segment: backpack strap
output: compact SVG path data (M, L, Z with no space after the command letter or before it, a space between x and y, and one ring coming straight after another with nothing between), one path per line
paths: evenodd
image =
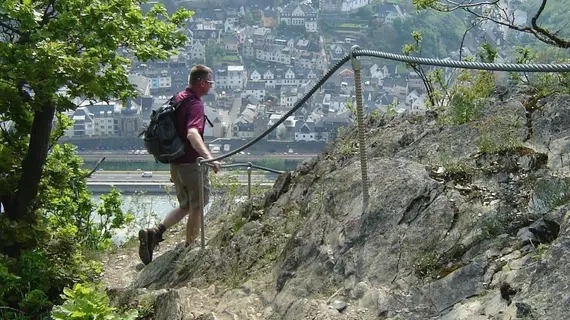
M184 102L190 98L196 95L190 94L187 96L182 100L178 103L178 106L182 104ZM204 117L206 121L207 121L210 126L210 127L214 127L213 123L212 123L208 117L204 114ZM175 95L170 99L173 101L175 101L177 95Z
M210 127L214 127L214 126L207 116L205 115L204 114L205 119L208 123L210 126Z
M178 107L179 106L188 101L192 96L193 95L189 95L184 98L181 100L177 102L176 103L176 98L177 94L170 99L168 103L171 105L175 105L174 109L176 110Z

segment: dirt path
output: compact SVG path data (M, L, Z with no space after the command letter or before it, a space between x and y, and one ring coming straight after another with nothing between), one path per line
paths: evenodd
M102 282L108 288L124 288L130 285L137 275L139 271L143 269L144 265L141 261L138 255L138 239L134 238L116 250L116 252L108 253L102 258L103 268ZM184 229L185 223L181 222L169 230L165 235L165 239L155 250L153 257L155 259L184 241Z
M217 319L221 320L230 319L242 319L259 320L268 318L263 313L267 313L261 302L260 297L252 293L246 293L239 289L222 288L215 285L211 285L207 288L182 287L175 289L181 298L179 302L183 309L183 319ZM106 254L102 259L104 271L102 277L102 281L107 288L124 288L130 285L144 266L138 256L138 239L133 239L114 252ZM154 259L179 245L184 241L184 223L179 223L165 234L165 241L161 243L154 254ZM266 286L266 283L258 286Z

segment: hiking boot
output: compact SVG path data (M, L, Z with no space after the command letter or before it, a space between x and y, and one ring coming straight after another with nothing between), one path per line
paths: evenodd
M158 234L157 230L154 228L150 229L146 228L139 231L139 256L144 264L147 265L152 261L154 249L159 242L163 241L162 236Z

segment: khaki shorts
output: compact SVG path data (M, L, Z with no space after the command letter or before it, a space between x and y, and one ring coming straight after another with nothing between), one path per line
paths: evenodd
M170 164L170 170L171 178L174 184L178 201L181 208L187 209L190 208L200 208L199 193L199 181L200 171L197 163L183 164ZM209 202L210 190L210 181L208 173L208 168L207 165L204 169L204 206Z

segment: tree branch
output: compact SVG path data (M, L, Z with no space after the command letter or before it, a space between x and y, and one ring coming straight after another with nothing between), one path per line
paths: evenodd
M17 312L23 314L24 314L26 313L21 310L16 309L11 307L5 306L0 306L0 309L3 309L12 311Z
M489 16L484 15L477 13L470 9L466 9L464 10L474 15L479 18L490 21L495 23L509 28L510 29L522 32L531 34L537 38L538 40L551 45L560 46L553 40L549 39L545 37L534 29L530 27L523 27L513 24L504 22ZM562 48L566 48L570 47L570 41L567 46L562 46Z
M48 0L48 2L44 11L41 22L39 24L40 28L41 28L47 24L51 18L55 17L56 13L55 9L53 8L55 3L55 0Z
M106 158L107 157L103 157L97 162L91 171L82 177L82 179L90 178L91 176L97 169L100 165Z
M11 219L15 220L23 218L28 212L32 204L38 193L40 180L42 176L44 166L47 156L50 133L55 112L55 105L52 103L48 103L39 110L35 111L30 134L30 139L27 153L21 165L22 170L22 174L18 182L18 186L13 195L7 195L2 198L2 202L6 203L5 212Z
M20 96L23 100L23 102L27 102L26 103L32 100L32 98L30 94L24 90L24 87L28 84L24 81L20 81L17 86L17 89Z
M510 19L504 8L499 7L499 0L495 0L487 2L481 2L473 3L470 1L467 3L462 3L450 0L443 0L443 2L438 2L430 5L430 8L442 12L449 12L457 10L463 10L481 19L489 21L516 31L527 33L532 35L540 41L550 45L562 48L570 48L570 40L562 38L550 31L539 26L537 22L545 7L548 0L543 0L539 9L531 20L531 26L525 26L525 27L514 24L514 15ZM483 5L493 5L504 13L506 22L493 17L489 14L484 14L476 12L473 9Z
M57 122L56 129L51 131L55 133L52 141L50 135L50 143L48 147L48 150L51 150L60 138L65 134L65 130L64 128L60 128L59 125L61 122L61 117L63 116L65 116L60 113L56 113Z
M469 28L466 29L462 37L461 44L460 42L459 57L460 62L462 59L462 47L463 49L465 39L469 31L473 29L473 28L477 26L477 21L474 21Z
M537 21L546 6L547 0L542 0L541 6L537 12L531 20L531 25L534 30L540 34L554 42L558 46L564 48L570 48L570 40L566 40L558 37L542 27L538 26Z
M454 11L458 9L470 8L471 7L476 7L484 5L496 5L498 4L500 0L495 0L486 2L482 2L472 3L474 2L470 1L467 3L461 3L449 0L445 1L453 6L445 8L450 11Z
M16 144L10 135L10 134L6 128L2 125L0 123L0 131L2 132L2 136L10 147L11 148L15 151L17 150L17 146Z

